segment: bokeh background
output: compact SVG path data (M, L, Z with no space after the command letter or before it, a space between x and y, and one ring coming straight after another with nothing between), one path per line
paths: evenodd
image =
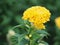
M56 17L59 17L60 15L60 0L0 0L0 45L8 45L8 43L6 37L7 34L9 29L12 27L21 23L21 19L20 21L22 15L23 15L24 10L25 10L30 7L33 6L40 5L38 6L43 6L50 10L51 14L51 21L47 23L46 28L47 28L47 32L51 35L47 37L49 38L44 38L45 41L49 43L49 45L60 45L60 31L57 30L55 26L56 26L54 21Z

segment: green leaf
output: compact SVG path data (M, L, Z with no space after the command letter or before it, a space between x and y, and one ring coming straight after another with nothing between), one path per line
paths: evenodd
M1 24L4 25L8 24L11 20L11 18L6 17L8 16L3 16L3 20Z
M12 45L21 45L21 42L25 36L25 34L21 34L20 36L20 34L16 34L15 36L10 37L10 41Z
M36 32L40 34L49 35L49 33L45 32L47 31L41 30L37 30Z

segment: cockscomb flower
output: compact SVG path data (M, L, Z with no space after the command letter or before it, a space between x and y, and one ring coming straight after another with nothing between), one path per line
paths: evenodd
M38 6L34 6L32 7L27 9L23 14L23 15L22 19L27 20L32 23L33 23L34 26L40 29L45 29L45 27L44 23L45 23L50 20L50 15L51 15L50 11L45 8L46 7Z
M60 17L57 17L55 20L56 25L60 30Z

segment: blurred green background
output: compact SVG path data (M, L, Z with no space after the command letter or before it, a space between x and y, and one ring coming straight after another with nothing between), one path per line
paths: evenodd
M24 10L25 10L30 7L33 6L40 5L38 6L43 6L50 10L51 14L51 21L47 23L46 28L47 28L47 32L51 35L47 37L49 38L44 38L45 41L49 43L49 45L60 45L60 38L59 40L60 36L60 32L56 30L55 26L55 22L54 21L56 17L60 16L60 0L0 0L0 45L8 45L8 43L6 37L8 30L12 27L21 23L21 20L20 19L23 14Z

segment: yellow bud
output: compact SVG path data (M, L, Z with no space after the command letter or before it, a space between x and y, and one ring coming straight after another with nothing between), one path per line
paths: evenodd
M24 38L29 40L29 37L28 36L24 36L26 37Z
M31 33L29 36L30 37L32 37Z

